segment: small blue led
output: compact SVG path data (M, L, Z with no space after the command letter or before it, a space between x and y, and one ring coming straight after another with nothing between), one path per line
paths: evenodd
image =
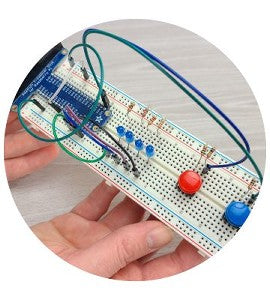
M142 140L140 139L139 139L135 141L135 147L138 152L137 155L137 157L139 153L142 149L143 151L144 145L144 144Z
M118 127L117 125L116 131L117 129L117 133L120 138L124 136L126 132L125 133L125 128L123 126L119 125Z
M241 227L244 223L248 217L251 211L248 205L242 202L238 201L232 201L226 208L224 216L228 223L235 227Z
M127 131L125 134L126 141L128 144L128 150L129 148L130 142L131 144L134 140L134 135L132 131Z
M149 159L149 158L153 157L155 153L154 148L152 145L147 145L145 149L147 157L148 157L148 161Z
M143 150L144 146L143 141L140 139L139 139L135 141L135 147L137 151L139 151Z
M128 130L125 134L126 140L126 142L130 144L131 143L134 141L134 136L133 132L129 131Z

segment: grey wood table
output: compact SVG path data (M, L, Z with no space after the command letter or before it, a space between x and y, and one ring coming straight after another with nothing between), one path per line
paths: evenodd
M115 33L140 45L152 52L178 71L218 104L239 126L243 130L250 142L253 155L261 168L264 169L265 157L265 143L263 123L254 95L240 72L227 57L215 47L205 40L189 31L164 23L142 20L128 20L106 23L94 27ZM154 109L204 141L215 146L224 153L235 159L239 159L242 155L239 149L221 129L200 109L182 93L164 76L142 58L123 45L105 37L94 35L89 38L89 42L95 46L103 58L105 67L105 79L120 89ZM62 153L55 161L40 171L10 183L11 191L18 208L28 225L32 225L41 222L68 211L81 200L100 182L101 178L88 168ZM62 42L68 48L81 41L82 31ZM163 251L168 251L175 246L178 240L177 236L173 243ZM83 59L82 51L78 51L75 56L79 61ZM124 196L119 194L111 206L119 202ZM249 163L244 165L251 168Z

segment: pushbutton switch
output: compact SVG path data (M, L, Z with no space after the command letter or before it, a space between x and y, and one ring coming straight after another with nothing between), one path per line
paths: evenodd
M202 179L200 175L196 172L192 170L187 170L180 174L178 181L178 185L181 190L182 191L187 194L189 194L191 195L196 193L201 187L202 183Z
M226 208L224 216L228 223L233 226L236 227L241 227L249 216L251 210L249 206L246 204L242 202L238 201L232 201Z

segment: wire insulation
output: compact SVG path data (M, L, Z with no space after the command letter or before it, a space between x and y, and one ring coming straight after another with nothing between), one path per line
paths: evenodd
M17 109L18 113L18 117L21 124L24 129L32 136L39 140L46 142L58 142L68 138L80 131L83 126L89 121L96 109L102 92L102 89L104 81L104 69L102 60L99 54L95 48L90 45L86 44L75 44L77 45L73 46L68 55L72 54L74 50L80 47L88 48L92 50L96 56L98 60L100 69L100 79L98 92L90 110L83 120L79 126L72 131L70 133L59 138L50 139L48 138L44 138L36 134L31 130L29 129L27 125L24 121L21 115L21 112L22 106L28 102L34 102L30 99L26 99L20 102ZM90 60L89 60L92 70L95 72L93 68Z
M88 128L87 123L82 129L83 132L92 139L93 137L98 140L102 143L104 148L111 152L117 153L122 159L124 163L126 160L125 156L116 148L111 145L110 145L104 141L97 135L91 130ZM77 123L74 123L74 126L78 126L79 123L80 125L81 120L73 111L70 107L67 107L66 109L69 116L74 119ZM66 115L64 111L65 117Z
M76 67L76 62L73 67L70 69L68 73L62 81L61 83L53 95L49 98L48 102L51 103L54 101L54 100L58 95L63 88L65 86Z
M86 43L87 36L94 33L104 35L114 39L124 44L142 56L174 83L190 98L206 112L231 138L239 147L245 155L245 157L238 161L232 163L220 165L207 165L208 169L215 168L222 168L236 165L243 162L248 158L256 171L261 183L263 179L262 174L253 158L250 154L250 147L248 142L244 135L241 131L227 115L213 102L196 88L181 75L152 54L146 50L135 44L118 36L102 30L94 29L87 29L83 35L83 43L75 45L69 52L68 56L70 57L74 50L82 46L83 48L87 62L95 80L98 88L98 92L89 113L81 120L75 129L68 134L61 137L57 137L55 126L57 118L64 115L60 114L56 114L53 120L52 128L54 133L54 139L47 139L39 136L29 129L22 119L21 112L22 106L28 102L34 102L30 99L27 99L21 102L18 106L18 117L24 129L31 135L40 140L47 142L57 142L63 150L73 157L82 161L84 160L78 157L77 157L59 142L82 130L85 125L89 122L91 122L97 126L109 136L121 149L129 158L133 166L134 171L136 168L134 161L128 152L109 132L94 121L90 119L96 109L103 90L104 78L104 67L100 56L96 49ZM183 82L188 87L205 101L209 105L226 121L227 121L238 134L244 143L245 147L223 122L221 121L197 98L184 86L179 82L176 78ZM88 49L92 50L96 56L99 62L100 72L100 81L97 77L89 56ZM87 160L87 162L94 162L98 161L104 157L106 153L104 149L103 155L96 160ZM61 91L59 86L58 93ZM107 146L104 143L103 146Z
M87 136L98 145L103 148L110 152L112 152L110 148L108 148L106 144L105 144L99 139L91 135L86 131L84 130L85 128L84 126L81 130L81 132ZM63 111L64 116L64 120L66 120L71 126L75 128L78 127L79 124L75 122L71 116L65 111Z
M101 156L95 159L89 160L91 159L85 159L76 155L67 149L59 140L58 135L57 137L56 126L56 122L59 117L65 118L64 117L64 115L59 113L55 115L52 122L52 128L53 134L55 138L56 140L57 138L57 142L61 149L67 153L69 155L77 160L81 161L82 162L89 163L93 163L98 162L104 158L107 152L105 149L103 151Z
M133 45L139 49L149 57L151 58L162 66L168 71L181 81L199 96L206 102L220 115L227 121L238 134L240 136L244 143L248 152L250 152L250 146L245 136L235 123L211 100L204 94L193 85L180 74L157 57L153 55L153 54L141 47L131 42ZM243 162L247 159L247 155L245 157L238 161L232 163L221 165L209 165L209 167L215 168L219 168L230 167L239 164Z
M150 57L141 50L127 40L124 39L118 36L108 32L97 29L87 29L83 35L83 44L86 44L87 36L94 33L103 35L109 37L118 41L124 44L132 49L145 58L151 63L158 69L174 83L188 96L208 114L232 139L235 142L248 158L256 171L258 175L260 182L262 182L263 178L262 174L253 158L247 150L233 133L228 129L224 123L217 118L209 109L186 88L166 71L165 69ZM89 58L88 54L85 56Z
M124 146L121 145L120 142L117 141L105 128L101 126L96 122L92 120L89 121L91 122L95 125L101 130L116 144L126 155L129 159L132 165L132 169L133 171L137 170L136 164L135 163L132 157L129 153L124 147Z

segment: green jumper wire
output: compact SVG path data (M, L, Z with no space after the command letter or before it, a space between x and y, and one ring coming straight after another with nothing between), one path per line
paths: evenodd
M74 158L80 161L88 163L92 163L97 162L103 159L106 154L106 150L104 148L102 155L97 158L92 160L84 159L80 157L75 155L66 148L61 142L63 140L70 137L84 127L91 117L96 108L98 104L98 101L101 95L104 81L104 68L102 60L99 54L93 46L86 44L75 44L69 52L68 56L70 57L74 50L80 47L88 48L92 50L96 56L99 62L100 70L100 80L98 93L90 111L80 125L79 125L70 133L59 138L57 135L55 126L57 118L64 115L56 114L53 120L52 124L52 128L54 139L50 139L41 137L28 128L23 119L21 115L21 109L24 104L30 102L34 101L30 99L27 99L21 102L18 106L18 117L24 129L31 135L39 140L46 142L57 142L61 149L69 155ZM89 60L89 66L92 72L94 72L93 66Z
M218 125L222 127L222 128L233 140L239 147L248 158L256 171L258 175L260 181L262 184L263 177L261 172L254 159L238 139L223 122L218 119L208 108L187 89L166 71L166 70L144 53L138 48L127 40L124 39L116 35L97 29L91 29L85 31L83 35L83 44L86 44L86 40L88 35L96 33L96 34L100 34L111 38L116 40L124 44L142 56L155 66L158 69L167 77L174 83L188 96L208 114ZM89 65L90 59L85 47L84 47L85 57Z
M99 89L97 97L91 110L80 125L74 130L71 133L60 138L46 140L51 142L64 140L80 130L88 121L97 105L100 96L102 92L103 83L104 79L103 65L100 57L96 50L91 46L86 43L86 39L88 35L94 33L104 35L112 38L124 44L132 49L142 56L150 62L175 84L188 96L198 105L210 116L214 119L214 121L222 127L225 131L234 141L249 159L255 169L257 173L261 183L262 183L263 177L256 163L252 157L241 143L235 136L226 126L223 122L218 119L214 114L191 93L180 83L173 77L162 67L139 49L134 45L128 41L118 36L101 30L96 29L92 29L89 31L86 30L83 36L83 43L76 45L69 51L69 57L75 48L80 47L84 48L85 55L87 62L96 82ZM88 53L87 48L90 48L96 55L99 61L101 73L101 78L99 82L97 78L89 57ZM24 126L25 130L27 128L27 126ZM31 135L31 133L27 130Z
M61 149L67 153L69 155L77 160L82 161L80 162L90 163L94 163L99 161L103 159L105 156L107 152L104 148L101 156L95 159L89 160L91 159L85 159L80 157L76 155L72 152L67 149L59 140L59 139L57 135L56 128L56 122L59 117L65 118L64 117L61 113L59 113L55 115L52 122L52 128L53 134L55 138L56 140L57 138L57 142Z
M24 121L21 115L21 110L23 105L28 102L32 102L32 100L31 99L27 99L23 101L18 105L18 110L17 108L19 121L21 122L23 128L32 136L39 140L46 142L58 142L70 137L75 134L80 130L87 124L97 107L99 99L101 95L104 81L104 68L102 60L99 54L94 47L91 46L87 44L75 44L77 45L73 46L68 55L71 56L71 55L75 49L81 47L88 48L92 50L96 56L98 60L100 69L100 80L98 92L95 100L90 111L79 126L68 134L61 137L52 139L44 138L36 134L31 130L29 129L27 125ZM89 59L89 65L90 69L94 71L94 70L90 61Z

